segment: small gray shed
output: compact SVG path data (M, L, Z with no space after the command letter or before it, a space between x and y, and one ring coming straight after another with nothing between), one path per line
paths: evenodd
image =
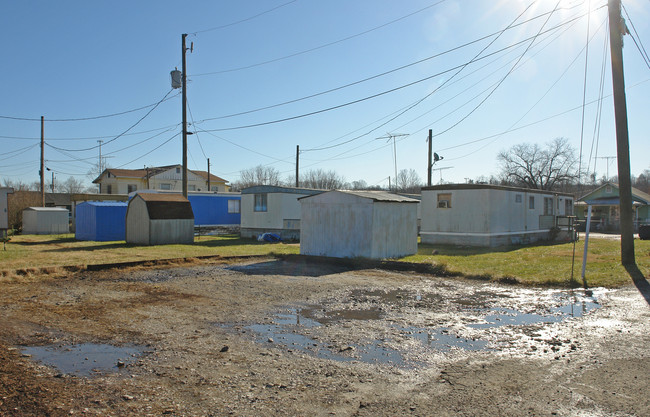
M23 210L23 223L22 234L62 234L69 233L69 212L67 209L58 207L29 207Z
M360 257L376 259L401 257L417 253L417 212L418 200L382 191L330 191L319 194L301 198L301 239L300 254L343 258Z
M194 235L194 217L190 203L186 198L179 194L142 193L134 196L129 202L126 214L126 242L135 244L148 245L173 244L184 244L193 243Z

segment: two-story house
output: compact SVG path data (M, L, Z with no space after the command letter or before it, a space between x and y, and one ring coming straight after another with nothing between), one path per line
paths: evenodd
M125 194L144 189L172 191L182 191L182 164L158 167L148 167L141 169L114 169L110 168L103 171L92 183L99 184L99 193L110 194ZM201 191L228 192L230 188L228 181L205 171L188 170L188 191Z

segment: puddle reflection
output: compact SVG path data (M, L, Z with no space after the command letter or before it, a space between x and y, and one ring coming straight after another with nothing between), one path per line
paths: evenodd
M22 353L29 355L35 360L56 368L64 374L73 374L79 376L88 376L100 372L114 372L132 363L145 352L143 348L131 346L116 346L105 344L83 343L85 344L66 345L30 346L21 348Z

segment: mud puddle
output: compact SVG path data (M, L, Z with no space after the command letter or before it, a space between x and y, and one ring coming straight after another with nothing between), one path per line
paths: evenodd
M34 360L57 369L63 374L68 374L87 377L100 373L116 372L132 364L142 355L148 353L144 348L133 346L116 346L105 344L83 343L84 344L66 345L30 346L21 348L22 353Z
M275 314L267 324L254 324L242 327L243 332L252 332L257 342L280 346L290 352L298 352L313 355L320 358L344 362L355 361L374 364L386 364L407 368L416 367L427 354L456 350L473 351L487 351L493 349L492 344L495 340L483 332L503 328L505 333L511 333L511 329L523 326L556 323L571 317L581 317L600 307L597 298L592 292L578 291L522 291L518 293L487 290L482 290L461 296L451 289L451 293L439 292L432 293L412 288L388 290L352 290L342 299L317 305L289 306L286 311ZM432 314L449 319L449 310L456 316L468 318L460 321L470 331L466 332L458 327L458 321L440 326L404 326L412 317L422 314ZM337 332L331 333L331 329L356 326L364 322L368 323L348 337ZM381 326L381 331L366 331L365 328ZM391 316L396 310L400 318ZM462 337L469 333L473 337ZM372 337L378 333L381 337Z

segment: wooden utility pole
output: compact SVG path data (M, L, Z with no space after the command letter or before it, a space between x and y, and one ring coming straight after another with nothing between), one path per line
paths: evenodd
M620 0L608 0L610 36L610 45L616 130L620 213L621 243L621 264L626 265L635 265L633 212L630 171L629 146L627 116L622 49L623 44L622 37L626 30L621 14L621 5Z
M296 160L295 185L296 188L299 188L299 145L297 145L296 148Z
M44 154L44 116L41 116L41 146L40 169L40 179L41 201L42 207L45 207L45 188L44 177L45 173Z
M183 195L186 199L188 195L188 185L187 162L187 125L186 98L187 100L186 91L186 40L187 34L182 34L182 154L182 189Z
M429 129L428 144L428 159L427 178L427 186L432 186L432 129Z
M211 190L210 185L210 160L211 159L207 158L207 189L209 193Z

